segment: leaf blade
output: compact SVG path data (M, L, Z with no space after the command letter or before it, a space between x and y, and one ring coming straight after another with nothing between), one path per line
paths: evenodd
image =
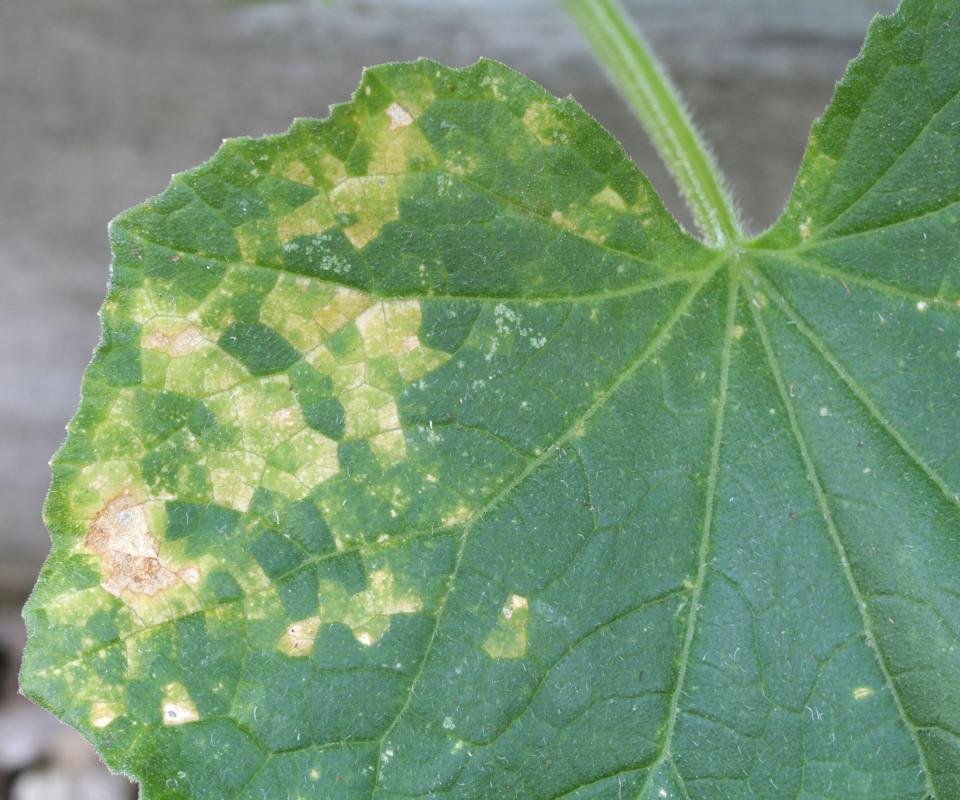
M950 336L960 341L952 298L956 230L916 201L914 222L842 228L847 211L873 203L885 176L817 161L819 144L857 93L844 87L815 136L791 206L774 230L738 252L714 253L685 236L617 145L576 106L489 62L459 71L424 62L368 70L354 100L323 122L300 121L286 136L228 143L208 165L176 178L165 193L112 225L116 267L104 311L104 341L84 379L84 400L57 459L47 513L55 547L26 612L31 635L22 678L26 692L92 737L110 764L139 778L145 797L253 797L324 793L332 797L710 797L739 796L950 797L960 774L955 726L956 508ZM847 84L866 81L906 30L941 43L955 2L913 2L875 31ZM940 226L919 267L908 260L919 226L884 254L890 231L928 220ZM835 177L860 174L862 197Z

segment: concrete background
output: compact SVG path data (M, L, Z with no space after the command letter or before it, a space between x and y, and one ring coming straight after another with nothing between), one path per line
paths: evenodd
M103 297L109 259L106 222L118 212L164 189L169 175L208 159L223 137L282 131L295 116L325 116L328 104L348 99L365 64L427 56L457 66L488 55L526 73L558 94L571 93L619 138L684 221L688 220L653 152L553 0L427 0L310 2L306 0L239 5L215 0L0 0L0 510L0 642L6 649L5 697L10 697L22 633L18 613L49 545L39 514L48 479L47 464L77 403L80 377L99 334L96 311ZM822 111L847 60L856 54L871 15L892 10L893 0L637 0L627 3L672 72L718 156L751 229L758 231L774 220L787 197L811 121ZM118 794L90 770L89 754L43 714L13 699L0 707L0 797L107 799ZM94 784L60 780L65 771L88 770Z

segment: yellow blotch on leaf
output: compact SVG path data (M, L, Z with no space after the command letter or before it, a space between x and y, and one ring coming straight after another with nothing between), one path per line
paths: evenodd
M372 134L369 144L370 160L367 166L367 174L371 176L380 175L400 175L409 171L411 163L426 164L435 162L435 154L419 127L413 123L421 112L426 97L413 102L413 98L405 98L402 103L394 102L389 105L381 118L371 125L368 134Z
M284 654L295 657L309 655L312 650L321 621L319 617L312 617L290 624L278 643L278 647Z
M416 380L448 359L447 354L424 347L418 337L421 315L420 303L416 301L376 302L356 318L355 323L363 344L363 353L366 360L391 359L400 375L406 381ZM384 390L363 382L344 392L340 397L346 412L346 426L345 433L348 438L367 438L376 456L385 466L401 460L407 453L395 399Z
M316 313L315 319L327 333L335 332L354 319L374 302L370 295L345 287L337 287L331 300Z
M294 159L282 166L281 175L288 180L299 183L312 186L314 182L313 176L304 162L298 159Z
M591 202L607 206L618 211L626 211L626 204L622 196L615 190L611 187L607 186L591 198Z
M306 486L313 487L339 473L338 449L336 442L310 429L305 429L292 440L293 447L303 456L303 462L295 474Z
M523 124L539 143L549 146L565 139L564 122L561 116L550 103L543 101L535 101L528 106L522 118Z
M256 454L245 451L214 451L207 454L207 464L210 470L210 476L213 487L213 496L216 503L243 512L247 511L255 489L259 485L266 460Z
M93 702L90 715L90 723L94 728L101 729L106 727L118 717L120 716L123 710L118 704L110 703L101 701Z
M199 720L199 713L186 688L181 683L171 683L164 687L164 697L161 704L162 723L167 726L178 726Z
M300 236L316 235L325 231L333 226L335 222L334 214L326 194L321 192L289 213L278 218L277 223L277 236L280 241L286 243Z
M346 169L344 163L330 153L325 153L319 158L319 163L325 178L330 184L334 185L342 181L346 176Z
M86 625L90 618L98 614L107 614L114 613L114 602L104 595L101 587L94 586L81 590L69 589L57 595L45 603L45 607L48 619L59 625L72 625L77 626Z
M422 609L421 598L412 592L397 589L392 571L382 569L370 573L367 589L349 597L340 583L325 582L320 589L320 609L318 615L290 624L278 642L278 649L287 655L295 657L307 656L312 652L318 630L322 624L339 622L349 627L357 641L364 646L371 646L379 640L387 630L394 615L416 613Z
M398 177L387 174L364 176L344 179L330 191L330 202L337 213L352 215L356 221L344 229L344 233L356 249L361 249L378 235L384 224L398 218Z
M521 658L526 655L528 642L529 611L527 598L513 593L507 600L501 609L497 622L484 641L483 649L491 658L502 659L512 659Z
M363 340L365 354L369 358L388 357L392 358L401 377L408 381L417 380L446 361L450 355L423 346L419 339L418 333L421 321L421 306L417 300L384 302L372 307L357 318L357 326Z
M368 357L391 356L401 356L420 348L420 342L417 333L421 317L419 301L409 300L407 301L380 302L360 314L356 320L357 327L363 339L365 352Z
M580 210L573 209L566 214L558 210L553 211L551 215L551 221L564 228L584 238L597 244L603 244L606 239L606 234L596 228L588 227L582 219L576 218Z
M411 383L444 363L450 355L424 346L419 337L421 306L418 300L379 300L366 293L346 287L334 287L299 276L284 275L280 277L261 308L261 319L282 334L304 353L309 365L332 379L334 394L344 407L346 439L367 439L379 461L386 467L396 463L406 457L406 442L400 423L393 382L395 375ZM326 339L352 323L355 327L351 346L334 354L327 348ZM324 458L318 469L328 477L337 471L335 452L323 450ZM311 487L324 479L310 474L296 474ZM251 445L253 438L263 438L269 429L247 439L247 449L262 450ZM250 417L259 421L268 418L262 410ZM236 394L243 395L242 386Z
M168 321L160 320L155 324L145 326L141 341L143 347L159 351L175 358L186 356L202 348L210 343L196 327L189 323L178 322L170 326Z
M304 276L282 275L265 299L260 311L260 319L279 332L302 352L308 352L321 345L328 335L337 331L372 305L374 301L370 295L345 287L333 287L328 284L316 281Z

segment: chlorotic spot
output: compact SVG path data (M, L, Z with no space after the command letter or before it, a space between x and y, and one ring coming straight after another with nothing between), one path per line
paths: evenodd
M144 347L166 353L172 357L183 357L195 352L206 346L212 346L212 342L208 341L194 325L188 324L182 327L172 329L161 327L154 328L144 335L142 342Z
M327 623L341 623L349 627L358 643L365 647L373 646L389 628L391 618L397 614L410 614L419 612L423 606L420 598L411 591L401 591L396 585L393 573L383 568L370 573L367 589L348 597L341 584L327 583L321 586L321 606L319 614L290 624L280 638L277 647L284 654L295 657L308 656L312 652L320 626Z
M409 126L413 122L413 118L408 111L397 103L392 103L387 109L387 114L390 119L389 129L393 130Z
M176 726L198 721L200 717L198 711L185 687L179 683L171 683L164 687L165 695L161 705L161 709L163 724L169 726Z
M591 202L598 203L620 211L626 210L626 204L622 196L615 190L611 187L607 186L591 198Z
M110 725L120 714L119 709L114 705L106 702L99 701L92 704L90 720L91 724L94 728L102 729Z
M502 659L512 659L521 658L526 655L528 640L529 610L527 598L514 594L509 596L502 607L496 623L484 642L483 649L491 658Z

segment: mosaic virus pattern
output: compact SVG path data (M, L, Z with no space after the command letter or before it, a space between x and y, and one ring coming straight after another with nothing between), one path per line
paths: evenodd
M46 516L55 544L29 607L24 689L94 741L109 764L139 779L143 798L593 798L744 797L945 798L960 794L960 686L956 400L960 393L958 40L943 33L958 4L912 2L904 15L880 22L813 137L792 202L773 232L734 251L712 252L682 231L617 144L571 100L557 100L520 75L488 61L457 71L426 61L367 70L355 97L324 121L299 120L284 136L227 141L213 159L111 225L115 258L101 344L84 379L82 404L55 462Z

